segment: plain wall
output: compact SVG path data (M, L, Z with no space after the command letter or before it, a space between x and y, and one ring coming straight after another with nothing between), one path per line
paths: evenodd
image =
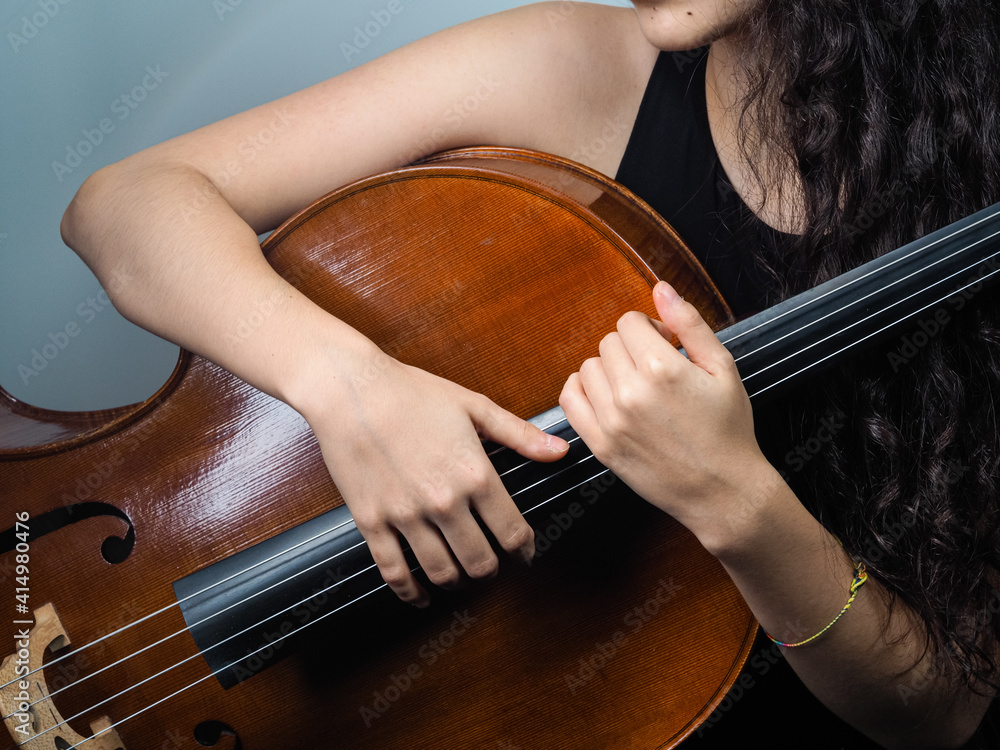
M168 2L127 0L6 0L0 13L0 139L0 385L19 399L38 406L70 410L100 409L144 400L164 382L176 362L178 348L128 323L110 305L93 273L60 240L59 224L63 211L85 178L97 169L158 142L331 77L419 37L469 19L528 3L516 0L175 0ZM606 4L628 6L627 0L604 0Z

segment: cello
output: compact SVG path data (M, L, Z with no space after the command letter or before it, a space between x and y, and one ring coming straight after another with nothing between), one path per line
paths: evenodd
M498 446L484 445L514 500L536 531L536 563L462 592L438 592L428 612L405 607L387 593L323 463L309 428L297 413L205 360L183 352L169 381L145 403L93 414L63 414L36 409L5 396L0 428L0 472L10 527L0 538L8 649L0 671L0 702L11 746L52 749L336 747L667 748L676 746L712 713L738 675L756 632L755 620L724 571L683 527L628 493L576 439L569 456L554 464L532 465ZM559 158L512 149L464 149L341 188L291 218L262 244L270 264L309 297L375 341L393 357L442 375L572 441L574 433L552 406L564 381L629 308L652 315L649 288L662 276L699 309L737 358L748 391L755 400L993 276L1000 269L989 241L999 231L995 214L971 216L965 227L940 232L811 292L734 325L725 303L675 233L640 200L598 173ZM960 257L961 277L941 273L940 258ZM681 639L698 641L699 649L673 648Z

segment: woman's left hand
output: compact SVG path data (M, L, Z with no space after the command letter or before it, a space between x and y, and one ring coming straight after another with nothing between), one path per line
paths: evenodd
M569 421L597 458L642 497L676 518L698 536L713 534L721 520L744 516L762 495L763 482L773 482L776 473L761 453L754 435L752 410L733 358L693 306L684 301L667 282L659 282L653 290L655 307L663 322L656 321L639 312L626 313L618 322L617 331L602 339L599 357L589 359L566 382L559 401ZM687 352L687 358L669 342L674 334Z

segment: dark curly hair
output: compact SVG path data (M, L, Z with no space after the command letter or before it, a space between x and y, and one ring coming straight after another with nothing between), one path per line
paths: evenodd
M750 92L743 109L743 133L780 133L775 154L756 175L760 184L795 184L805 201L805 232L783 244L778 256L761 258L768 267L780 270L780 296L786 296L829 278L1000 200L1000 5L994 0L762 0L761 11L748 28L750 49L768 51L745 65ZM764 430L793 437L770 454L806 505L867 567L893 598L910 607L926 625L926 647L978 689L1000 688L996 651L1000 638L1000 485L1000 416L1000 307L993 292L985 291L943 304L916 330L842 368L835 377L821 378L823 399L800 390L777 431L773 419ZM823 421L842 428L824 430L822 452L781 452L810 443ZM762 145L747 135L743 145L748 156Z

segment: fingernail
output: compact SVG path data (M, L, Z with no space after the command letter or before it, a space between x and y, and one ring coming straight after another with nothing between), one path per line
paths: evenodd
M566 449L567 445L563 440L553 435L548 435L547 437L546 446L550 453L561 453Z
M654 291L667 303L672 303L682 299L677 293L671 285L663 281L657 283Z

